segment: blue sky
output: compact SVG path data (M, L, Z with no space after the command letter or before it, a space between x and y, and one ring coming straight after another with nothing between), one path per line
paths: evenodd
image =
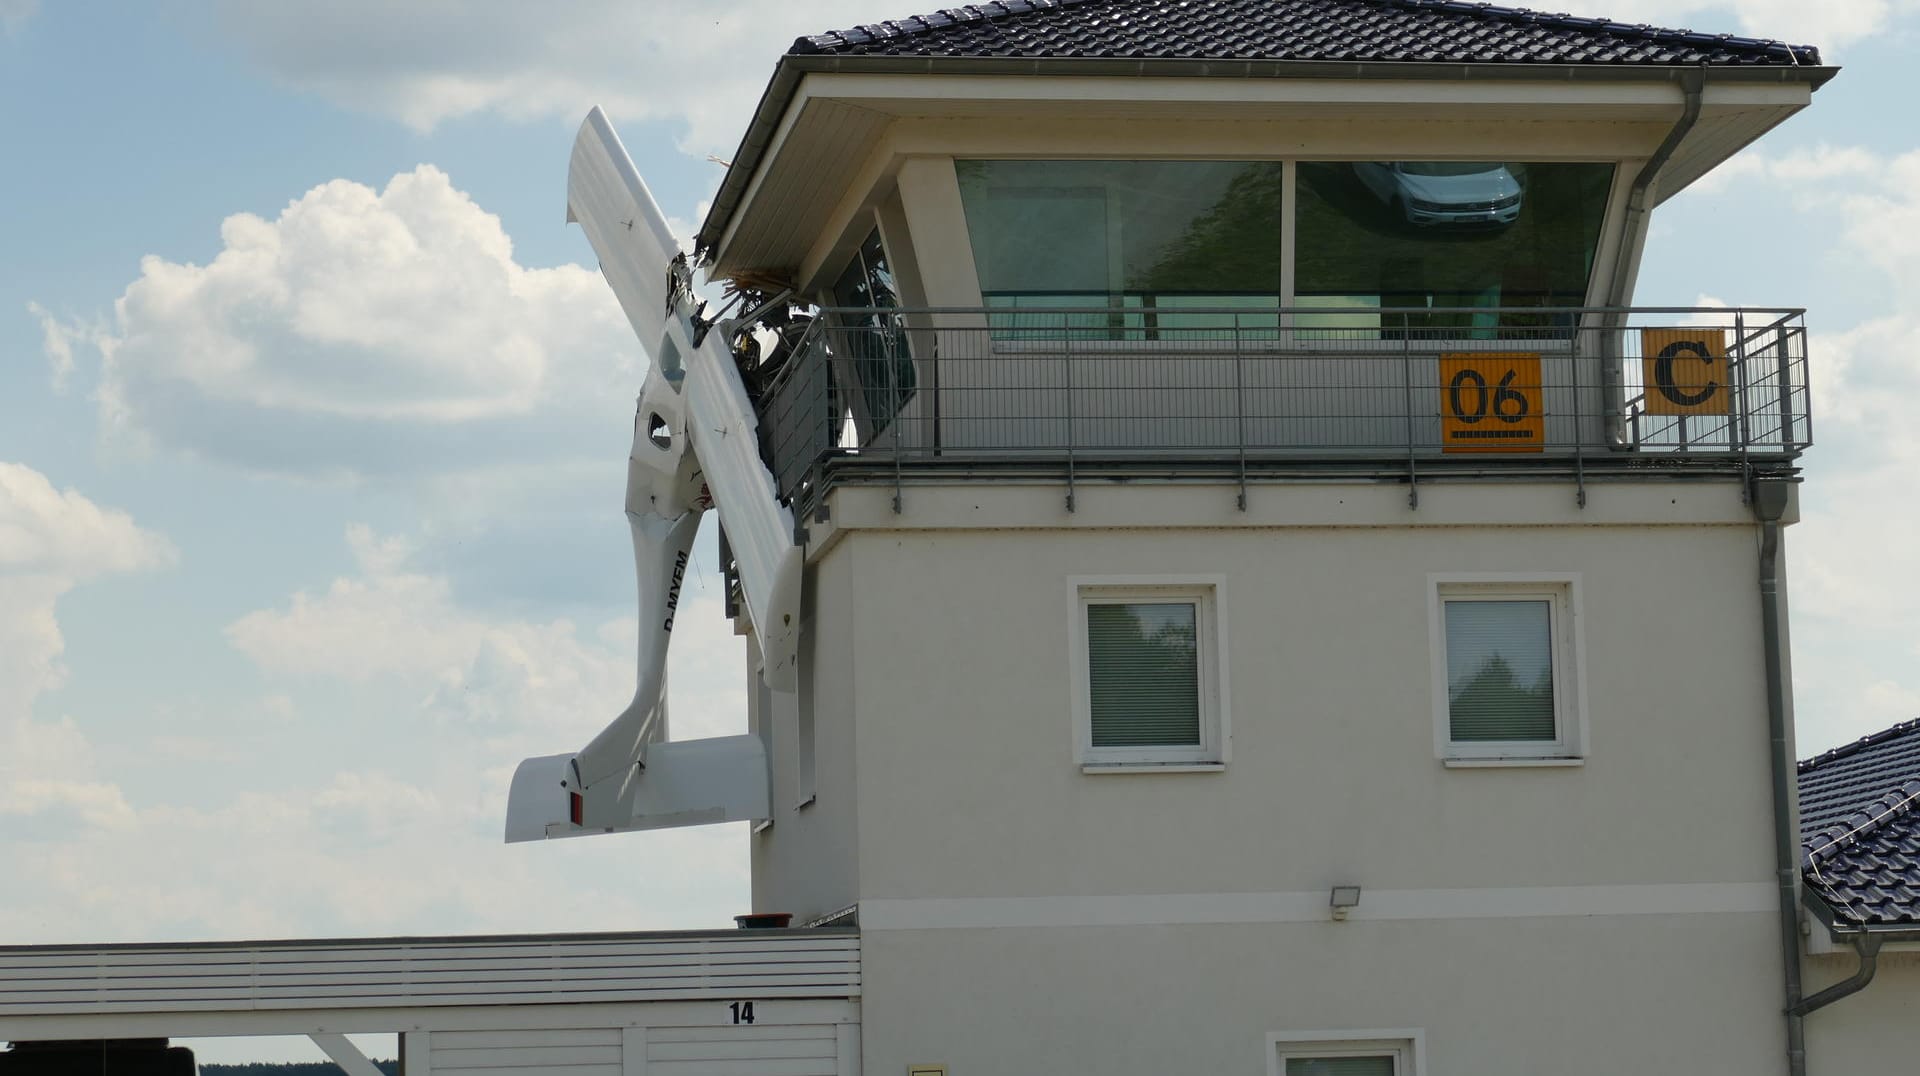
M0 514L0 923L1 942L718 926L747 907L745 830L728 826L509 849L498 844L505 779L516 759L583 741L632 691L632 580L620 504L630 405L643 361L577 230L563 225L566 148L587 107L605 103L677 228L695 224L748 115L776 56L796 34L910 13L894 0L752 0L700 8L648 0L558 4L122 4L0 0ZM1818 424L1790 560L1800 744L1804 755L1920 713L1920 503L1905 490L1920 461L1913 337L1920 315L1920 134L1908 105L1920 12L1916 0L1833 0L1813 11L1785 0L1641 1L1583 13L1814 42L1846 68L1807 111L1658 212L1638 302L1809 306ZM673 672L677 736L743 728L742 654L721 620L710 544Z

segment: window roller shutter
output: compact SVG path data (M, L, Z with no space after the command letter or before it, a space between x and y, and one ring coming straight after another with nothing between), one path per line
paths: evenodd
M1091 603L1086 606L1092 746L1099 747L1145 747L1201 744L1196 611L1193 602L1167 603Z

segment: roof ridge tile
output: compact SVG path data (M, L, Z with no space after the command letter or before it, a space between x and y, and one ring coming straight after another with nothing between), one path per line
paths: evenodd
M1804 775L1835 761L1858 754L1872 747L1876 747L1920 729L1920 718L1915 718L1892 726L1827 751L1808 759L1799 760L1796 765L1797 772Z
M926 56L1089 56L1200 59L1217 57L1222 20L1247 33L1248 46L1233 49L1235 57L1274 59L1299 55L1301 31L1325 25L1339 40L1338 47L1319 50L1356 59L1403 61L1417 55L1473 56L1494 63L1597 63L1650 62L1667 63L1818 65L1818 50L1772 40L1670 29L1466 0L988 0L927 15L796 38L789 54L908 54ZM1112 11L1116 17L1104 23L1117 35L1109 39L1089 38L1090 26L1063 13L1072 8ZM1621 54L1628 42L1654 42L1671 48ZM1550 41L1513 40L1522 27L1550 35ZM1487 40L1484 47L1466 48L1457 38L1474 31Z
M1849 812L1808 838L1803 838L1803 858L1809 862L1824 860L1884 827L1891 820L1912 812L1920 799L1920 775L1915 775L1866 804Z

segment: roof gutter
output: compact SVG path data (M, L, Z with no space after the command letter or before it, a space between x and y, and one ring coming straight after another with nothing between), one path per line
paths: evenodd
M696 238L696 253L709 256L732 219L805 75L815 73L898 75L1007 75L1061 77L1142 77L1423 81L1513 81L1595 83L1638 82L1682 82L1698 68L1615 65L1184 59L1132 59L1089 57L1005 57L786 54L780 58ZM1829 66L1755 64L1714 66L1714 81L1768 84L1798 83L1817 90L1840 70Z
M1682 114L1636 176L1629 193L1616 254L1604 300L1608 306L1625 307L1631 296L1627 294L1645 242L1651 208L1649 191L1664 166L1694 127L1700 114L1708 67L1703 65L1676 72L1683 98ZM1607 347L1601 375L1606 409L1604 417L1606 443L1615 450L1627 450L1631 445L1622 404L1625 399L1623 361L1617 333L1606 333ZM1625 325L1624 315L1615 318L1615 325Z
M1871 935L1896 943L1920 943L1920 926L1909 924L1874 924L1854 922L1844 922L1815 886L1803 887L1803 900L1806 907L1828 930L1834 941L1845 941L1854 936Z

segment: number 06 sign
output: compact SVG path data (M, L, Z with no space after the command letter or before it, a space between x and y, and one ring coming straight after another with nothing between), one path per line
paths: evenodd
M1544 444L1544 408L1540 356L1536 353L1443 353L1439 358L1442 451L1448 453L1471 452L1539 452Z

